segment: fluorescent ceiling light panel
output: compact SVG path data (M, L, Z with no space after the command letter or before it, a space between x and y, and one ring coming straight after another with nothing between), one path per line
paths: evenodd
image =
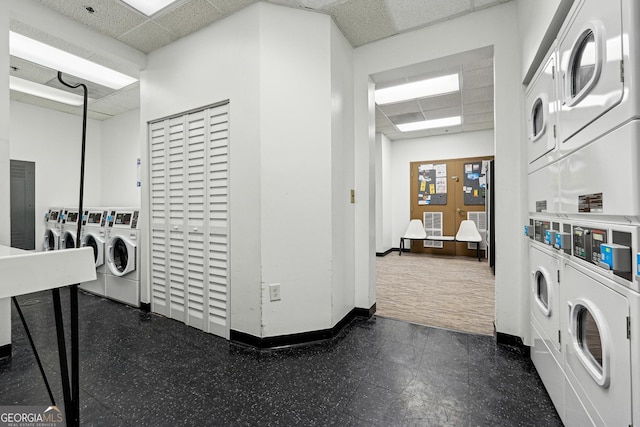
M59 71L117 90L129 85L137 81L137 79L69 53L21 35L14 32L10 32L10 54L25 60Z
M9 85L10 89L35 96L39 97L74 106L81 106L84 102L83 96L78 95L62 90L12 76L10 76Z
M121 0L128 4L142 13L149 17L171 4L178 0Z
M375 100L376 104L380 105L421 98L459 91L459 74L453 74L400 85L381 89L375 90Z
M396 125L398 129L402 132L406 132L436 128L446 127L460 125L462 121L460 116L451 117L424 121L410 123L400 124Z

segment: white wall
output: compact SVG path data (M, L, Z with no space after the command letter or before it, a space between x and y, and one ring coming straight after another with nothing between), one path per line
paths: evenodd
M354 280L354 253L355 205L350 202L350 190L355 188L354 181L353 109L353 49L333 22L330 21L331 48L331 132L332 215L332 314L331 327L340 321L355 305Z
M82 117L11 100L10 159L35 162L36 238L36 250L42 250L44 231L44 215L50 207L78 207L79 198L81 145L82 139ZM101 202L102 172L101 155L102 142L101 131L101 122L88 118L87 127L85 162L84 206L98 206Z
M376 134L376 147L375 151L376 159L375 173L376 181L376 193L375 197L376 211L375 223L376 225L376 253L383 253L393 247L392 224L393 224L392 211L393 206L392 195L393 191L391 162L391 142L384 134Z
M379 72L487 46L494 46L495 147L496 171L497 222L496 239L496 326L498 332L528 338L526 255L526 242L520 238L522 225L526 218L525 181L523 177L524 154L519 143L521 134L521 79L520 40L517 27L517 7L515 2L509 2L438 24L362 46L355 50L355 103L356 183L367 188L370 182L368 167L374 158L375 139L369 128L375 119L371 107L369 75ZM371 259L375 256L373 248L369 253L356 255L356 293L358 306L371 303L363 298L371 297L375 284L375 275L371 270ZM357 248L364 247L373 240L373 225L374 209L357 210L356 223L369 224L357 234ZM511 203L500 203L500 197L508 198ZM364 199L363 206L370 202Z
M141 119L142 123L230 99L230 212L230 271L229 317L233 329L257 336L261 334L261 306L260 217L261 195L258 181L260 174L260 128L259 51L260 5L254 5L201 30L153 52L148 56L147 67L141 74ZM143 273L148 274L148 239L143 246ZM148 171L143 161L143 187L148 181ZM143 201L143 210L148 211L148 196L146 192ZM145 142L143 160L148 158L148 146ZM143 286L149 282L143 278Z
M330 327L331 317L332 246L331 241L332 199L331 160L331 90L330 17L264 4L260 11L260 156L261 225L263 305L262 336L274 336L303 331L321 330ZM269 298L270 283L281 283L281 301L271 302Z
M391 247L398 247L400 237L404 234L411 218L410 211L411 196L410 191L410 162L426 160L430 161L471 157L494 156L494 130L489 130L434 136L424 138L392 141L389 160L390 170L387 178L392 189L388 205L392 208L389 222L391 229L391 241L394 245L383 249L387 250Z
M136 109L119 115L101 122L102 135L101 158L102 179L101 186L101 201L100 206L109 207L141 207L141 188L137 186L138 175L137 168L137 160L142 158L141 149L140 110Z
M7 2L0 2L0 218L10 218L10 156L9 133L9 112L10 108L9 81L9 8ZM10 299L0 299L0 347L11 343L11 310ZM10 221L1 221L0 226L0 245L10 246Z

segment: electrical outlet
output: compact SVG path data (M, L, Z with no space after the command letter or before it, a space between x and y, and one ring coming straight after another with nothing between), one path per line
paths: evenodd
M270 284L269 288L270 292L270 301L277 301L281 300L280 285L280 283L273 283L275 284Z

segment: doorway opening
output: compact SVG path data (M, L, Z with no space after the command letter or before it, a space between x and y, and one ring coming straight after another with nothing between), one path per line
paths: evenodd
M450 241L412 241L411 252L398 256L399 242L412 218L421 220L428 236L455 236L462 220L473 220L482 236L491 242L490 218L485 205L488 194L486 178L494 154L493 107L493 47L488 47L371 75L376 90L406 83L457 75L459 80L458 89L454 87L447 92L385 104L376 104L376 253L376 294L377 314L404 321L466 332L490 335L494 332L495 308L495 280L488 256L492 248L481 242L481 263L478 259L475 244ZM441 127L416 130L412 123L434 124L440 119L460 116L460 121L444 121Z

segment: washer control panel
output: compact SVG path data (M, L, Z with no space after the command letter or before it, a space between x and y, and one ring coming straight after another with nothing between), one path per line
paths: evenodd
M601 246L603 243L607 243L607 230L580 226L573 226L573 255L586 261L599 266L601 259Z

